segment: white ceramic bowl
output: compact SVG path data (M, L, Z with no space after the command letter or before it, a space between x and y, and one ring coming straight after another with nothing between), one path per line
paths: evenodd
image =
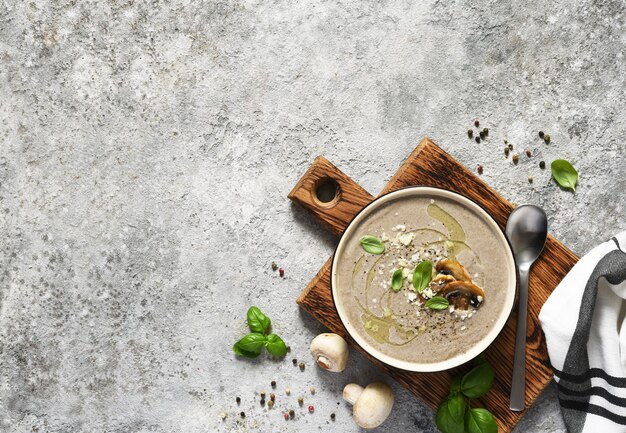
M369 204L358 213L350 223L344 232L334 253L331 274L331 283L333 300L341 321L352 338L368 353L383 363L405 370L419 372L430 372L441 371L456 367L474 358L484 351L495 339L503 328L512 310L516 294L517 280L517 275L514 257L509 243L505 235L492 217L481 207L470 199L456 193L443 189L428 187L408 187L381 196ZM408 198L417 196L438 197L454 201L474 213L490 227L498 238L502 251L503 257L510 271L507 278L505 302L500 314L495 320L492 327L483 339L462 353L441 362L417 363L394 358L369 344L363 336L359 334L350 322L349 317L342 302L338 302L337 289L337 268L340 264L344 249L348 241L354 236L359 236L363 233L357 233L359 223L389 202L402 198Z

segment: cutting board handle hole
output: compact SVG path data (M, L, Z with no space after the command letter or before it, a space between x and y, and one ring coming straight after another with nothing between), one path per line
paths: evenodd
M333 178L325 177L318 180L314 185L313 198L317 205L324 207L332 207L337 203L341 194L341 189L338 183Z

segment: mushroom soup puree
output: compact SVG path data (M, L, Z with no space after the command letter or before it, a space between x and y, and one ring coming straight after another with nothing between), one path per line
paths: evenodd
M337 268L336 279L336 295L344 306L348 321L358 334L371 346L394 358L409 362L437 363L464 353L487 335L505 307L507 281L512 270L502 251L508 247L499 234L476 214L462 205L446 198L414 197L409 200L400 198L389 202L360 221L354 232L358 234L347 243ZM425 259L433 263L433 283L419 294L412 285L413 269ZM376 236L384 242L385 252L380 255L368 254L360 245L359 238L364 235ZM435 293L437 278L455 280L449 271L451 265L454 276L464 275L472 281L454 282L461 290ZM423 304L426 299L435 295L448 297L450 308L434 311ZM392 273L398 268L403 269L403 285L398 292L391 290ZM439 280L442 285L448 282Z

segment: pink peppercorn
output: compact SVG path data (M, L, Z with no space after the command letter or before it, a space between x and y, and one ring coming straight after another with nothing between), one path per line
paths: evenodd
M286 411L283 416L285 420L289 420L289 415Z
M284 270L285 269L281 268L280 267L279 272L280 277L284 277Z
M308 408L309 413L313 413L314 411L314 407L313 405L309 405Z
M483 174L483 167L482 165L478 165L477 167L477 171L479 174Z

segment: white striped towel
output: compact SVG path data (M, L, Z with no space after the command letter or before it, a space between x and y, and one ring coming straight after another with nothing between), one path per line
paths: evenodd
M598 246L587 254L576 264L551 295L543 307L539 316L546 339L549 354L558 386L560 406L569 433L626 433L626 319L626 232L622 232L610 240Z

